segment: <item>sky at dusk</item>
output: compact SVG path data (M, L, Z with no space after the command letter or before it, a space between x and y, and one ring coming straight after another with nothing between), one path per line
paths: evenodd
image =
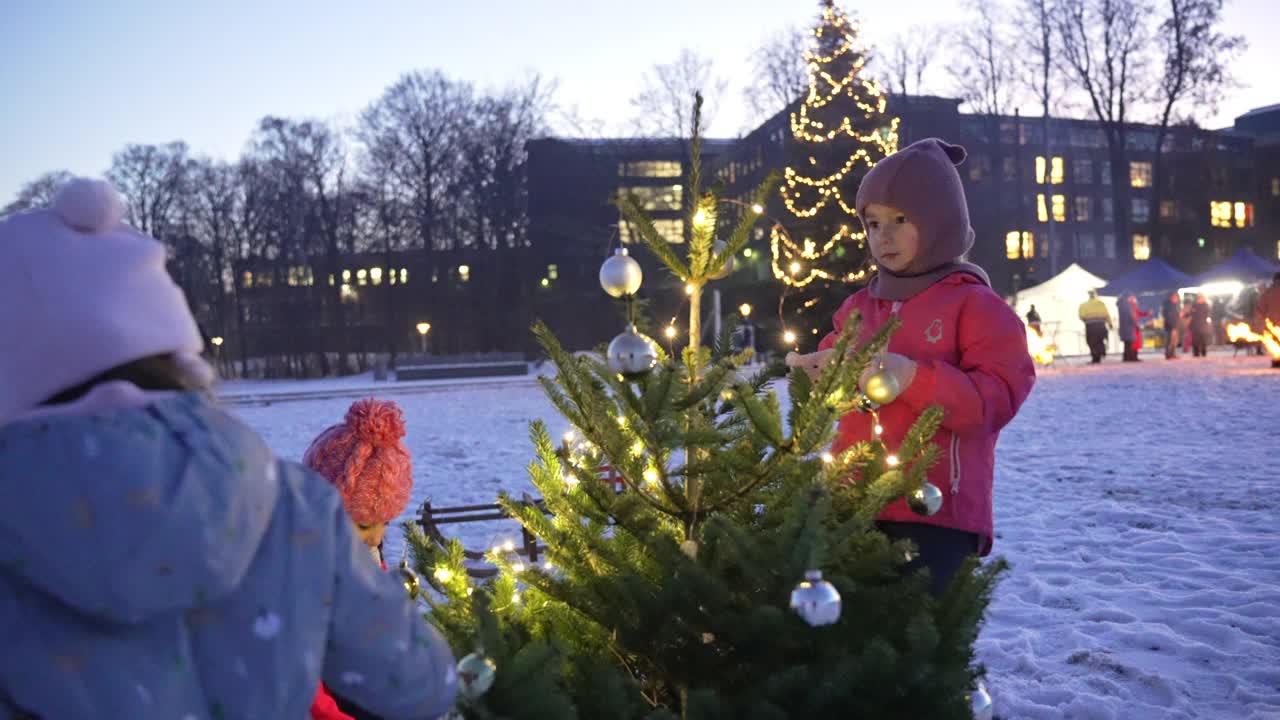
M806 0L648 0L642 4L577 0L490 0L486 3L430 0L173 2L169 0L72 1L68 0L6 0L0 12L0 166L0 207L10 201L21 185L48 170L66 169L78 174L101 174L124 144L186 140L195 153L233 160L242 150L257 120L267 114L349 123L401 74L411 69L436 69L482 88L497 88L535 73L558 82L557 103L619 132L633 115L629 101L652 64L673 60L686 46L710 57L731 84L711 127L712 135L732 136L752 126L740 91L751 80L748 56L764 37L788 25L810 26L819 3ZM1242 86L1229 92L1218 114L1204 119L1209 126L1223 126L1248 109L1280 103L1280 45L1271 37L1280 19L1280 4L1273 0L1228 0L1224 30L1246 36L1250 46L1233 68ZM867 42L882 42L923 22L959 25L965 14L954 0L899 0L893 3L844 3L861 17ZM925 82L925 91L946 95L951 86L945 67L935 65Z

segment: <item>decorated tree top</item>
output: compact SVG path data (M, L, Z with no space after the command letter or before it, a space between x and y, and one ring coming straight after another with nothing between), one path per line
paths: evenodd
M824 0L821 21L814 31L814 44L804 53L808 69L808 91L801 106L791 114L790 126L795 143L794 164L785 170L781 193L787 209L798 220L792 233L773 232L774 275L789 286L803 287L814 281L851 282L864 278L867 269L836 271L828 257L844 241L864 242L865 236L856 222L855 198L859 181L875 163L897 150L899 118L887 115L885 89L862 73L870 55L859 39L860 27L830 0Z

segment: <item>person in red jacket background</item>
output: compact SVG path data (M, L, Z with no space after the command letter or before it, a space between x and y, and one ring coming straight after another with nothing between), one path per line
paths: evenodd
M406 435L402 412L394 402L363 399L351 404L342 423L328 427L315 438L304 454L303 464L324 477L336 487L357 534L370 550L373 562L387 569L381 548L387 525L403 512L409 501L413 484L411 458L400 439ZM373 716L343 698L332 695L321 685L311 708L311 720L359 720Z
M936 139L919 141L876 164L860 184L856 203L878 271L868 286L849 297L834 315L835 330L824 338L815 354L787 356L788 364L816 376L830 357L832 346L853 311L862 318L857 344L863 343L894 316L901 320L879 364L897 379L903 393L879 409L883 441L891 448L902 442L911 425L928 406L939 405L945 410L942 425L933 441L941 450L941 461L930 470L927 480L941 490L945 499L941 510L932 516L917 515L901 499L887 506L878 518L881 529L892 539L910 539L919 551L906 569L929 568L933 594L941 593L967 556L989 554L993 543L992 495L995 445L1001 429L1013 419L1035 383L1035 369L1026 344L1026 329L1016 314L991 288L986 272L962 259L975 240L957 167L965 159L965 149ZM841 418L833 452L873 438L873 422L869 414L854 412Z

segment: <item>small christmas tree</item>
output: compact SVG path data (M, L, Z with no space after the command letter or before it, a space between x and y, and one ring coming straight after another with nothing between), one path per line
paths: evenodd
M658 234L642 211L624 197L618 203L650 249L685 284L691 304L689 344L677 360L628 326L600 359L569 354L544 326L534 331L559 372L542 383L550 400L578 431L559 445L540 421L530 428L536 456L528 471L546 506L503 495L499 502L548 548L541 566L498 548L487 556L499 575L481 584L469 579L460 543L435 543L411 527L408 535L418 570L433 586L430 617L462 652L479 651L464 661L469 692L459 711L468 718L623 718L670 719L838 717L970 718L969 692L976 678L971 647L1001 563L966 566L940 598L927 594L922 575L902 575L910 545L889 542L874 520L888 502L920 490L938 451L929 441L941 422L941 409L928 409L896 449L871 438L834 456L828 452L838 417L858 409L875 410L858 388L858 378L895 329L888 325L856 349L857 320L850 321L831 363L814 382L797 370L788 377L789 409L768 386L771 374L740 375L749 355L700 346L697 322L700 293L746 243L756 217L747 214L725 229L717 221L721 200L700 186L699 96L695 105L690 220L693 231L684 256ZM622 254L608 260L601 281L611 293L631 300L641 284L637 264ZM775 183L767 181L754 195L761 202ZM615 481L601 482L600 467L608 466Z
M786 285L803 289L806 300L797 309L796 327L824 326L849 291L849 284L867 278L869 254L865 252L865 235L856 217L855 200L860 181L875 163L897 150L899 119L886 114L887 95L878 83L865 77L864 69L870 55L859 39L860 27L829 0L823 0L822 18L814 31L814 46L805 53L809 76L808 91L799 109L791 114L793 164L786 168L780 193L792 219L785 232L776 227L771 236L773 274Z

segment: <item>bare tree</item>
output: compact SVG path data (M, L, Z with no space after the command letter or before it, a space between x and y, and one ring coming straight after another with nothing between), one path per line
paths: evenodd
M952 71L957 93L968 103L973 111L984 114L1001 115L1008 111L1015 89L1014 51L1009 42L1011 31L1006 20L1007 12L998 0L969 0L970 20L956 36L954 53L956 58Z
M415 71L405 74L362 114L357 132L366 149L366 162L381 166L391 180L398 195L413 212L416 230L417 245L428 252L448 247L453 241L448 231L453 223L448 214L451 203L445 201L447 189L457 181L462 123L472 109L472 91L469 85L453 82L440 73Z
M916 25L892 38L880 56L880 64L886 68L890 90L901 95L920 94L925 73L932 62L938 56L938 46L942 41L944 36L940 28L922 25Z
M1020 80L1028 87L1040 106L1042 123L1043 157L1053 157L1053 134L1051 130L1051 118L1058 95L1061 74L1058 66L1052 0L1020 0L1013 24L1015 33L1022 41L1019 46L1014 46L1015 70ZM1059 248L1054 239L1055 219L1050 212L1046 217L1042 242L1048 253L1050 275L1057 275Z
M177 220L177 210L186 190L191 162L187 145L183 142L174 142L164 145L129 145L114 155L107 176L128 200L128 220L136 229L163 241L172 240L168 236Z
M46 173L29 182L22 187L14 201L0 210L0 216L46 207L50 205L59 188L73 176L65 170L60 170Z
M1055 21L1057 27L1063 61L1074 81L1082 88L1103 131L1108 149L1117 236L1130 238L1129 175L1127 124L1136 105L1141 103L1151 87L1147 59L1144 54L1150 35L1146 21L1152 10L1145 0L1059 0Z
M804 96L808 88L808 75L805 54L809 47L812 34L794 26L776 32L765 39L761 45L751 54L752 80L743 91L744 98L758 121L769 118Z
M1163 69L1158 88L1158 98L1161 108L1158 123L1152 177L1151 217L1153 236L1157 235L1163 191L1163 160L1166 139L1175 111L1188 101L1196 105L1183 111L1186 118L1194 118L1195 110L1215 112L1223 92L1235 83L1228 65L1247 46L1243 37L1223 34L1219 29L1224 0L1164 0L1169 13L1158 28L1158 38L1163 54L1162 65Z
M656 65L644 76L642 88L630 101L636 114L632 124L640 136L685 138L691 134L690 120L692 115L694 93L700 91L705 97L723 97L728 86L728 80L714 73L713 61L686 47L674 62ZM703 115L704 126L710 126L714 112L704 104Z

